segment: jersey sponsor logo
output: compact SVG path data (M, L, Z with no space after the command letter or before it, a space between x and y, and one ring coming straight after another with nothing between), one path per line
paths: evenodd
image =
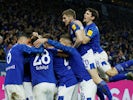
M88 36L92 36L93 31L92 30L88 30L87 34Z
M76 28L76 25L74 24L73 23L72 28L75 32Z
M15 69L15 65L11 65L13 66L8 66L6 69L6 71L13 69Z

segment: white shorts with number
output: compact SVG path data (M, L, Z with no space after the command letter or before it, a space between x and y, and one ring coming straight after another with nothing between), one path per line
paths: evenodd
M89 49L86 54L83 55L82 58L85 66L87 70L95 69L96 66L94 54L92 49Z
M54 98L54 97L56 90L56 85L53 83L41 82L43 83L40 83L34 86L33 89L33 95L35 99L36 100L53 100Z
M80 84L79 87L80 85L80 90L81 100L95 100L96 90L97 92L97 87L93 80L91 79L87 81L83 80Z
M60 86L58 87L58 91L57 95L58 93L57 98L56 100L78 100L76 99L78 98L73 96L78 96L73 94L76 93L78 94L78 92L76 88L76 85L75 85L68 87L67 88L64 84L64 86Z
M5 87L5 91L7 98L7 100L25 100L26 99L24 90L23 85L6 85Z
M97 67L99 67L105 72L110 69L111 69L111 66L109 62L108 61L108 56L106 52L104 51L100 52L102 53L98 53L98 52L93 55L95 55L96 63Z
M34 100L33 97L33 93L32 86L31 82L23 82L23 85L25 93L26 98L28 98L28 100Z

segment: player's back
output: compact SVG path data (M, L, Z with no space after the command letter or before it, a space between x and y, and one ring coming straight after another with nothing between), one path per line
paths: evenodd
M54 53L57 51L53 49L44 49L44 53L40 54L33 55L31 56L30 65L31 72L32 78L32 82L33 86L43 82L54 83L56 83L56 81L53 68L53 65Z
M90 75L85 68L83 61L80 54L77 50L77 49L74 48L69 46L65 46L56 41L48 40L48 43L55 46L57 48L62 50L70 55L68 59L69 63L69 64L71 67L75 75L78 80L78 81L87 80L91 79L91 76Z
M64 59L66 58L56 56L54 59L54 69L58 82L57 84L60 86L62 86L66 85L67 87L70 86L75 85L77 82L77 80L71 68L71 66L69 66L69 61L68 63L67 59Z
M8 84L22 84L24 69L24 65L23 67L24 63L23 49L23 45L25 44L15 44L9 51L7 55L7 66L6 71L7 75L6 73L5 85Z

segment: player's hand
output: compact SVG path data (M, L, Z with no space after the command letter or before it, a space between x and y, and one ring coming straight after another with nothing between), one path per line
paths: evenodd
M42 36L37 33L39 32L32 32L32 37L30 38L35 37L42 38Z
M45 43L49 40L46 38L40 38L36 40L33 44L34 46L38 48L39 46L40 48L40 45Z
M32 32L32 35L36 37L40 36L39 35L38 32Z

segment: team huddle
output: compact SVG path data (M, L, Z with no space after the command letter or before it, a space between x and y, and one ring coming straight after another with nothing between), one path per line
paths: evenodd
M69 29L69 33L65 33L61 35L58 41L50 33L48 34L39 35L37 32L33 32L32 37L27 34L23 34L19 36L16 44L8 51L7 58L7 63L5 83L5 92L7 100L95 100L96 93L99 96L100 100L105 100L105 94L108 100L112 100L112 95L108 86L106 82L110 82L125 79L132 79L133 75L132 73L121 73L127 68L133 65L133 59L119 64L113 67L112 68L108 61L108 57L106 52L102 48L100 44L100 34L98 28L95 23L99 16L98 11L92 8L87 8L84 14L83 22L87 25L84 27L80 20L76 20L76 14L74 10L68 9L62 12L62 20ZM99 76L101 71L103 75Z

